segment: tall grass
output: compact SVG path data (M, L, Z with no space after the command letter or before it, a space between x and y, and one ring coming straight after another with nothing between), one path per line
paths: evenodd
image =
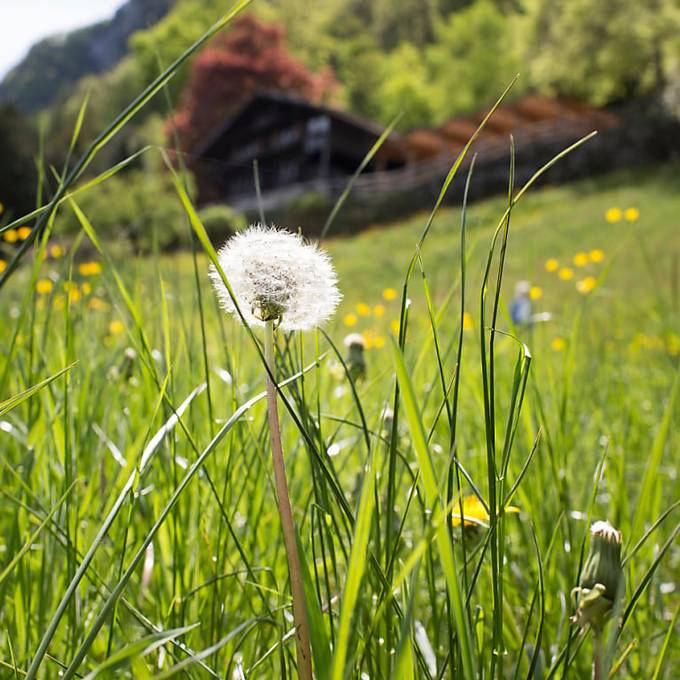
M603 323L589 319L588 298L563 308L558 323L571 340L564 354L550 353L550 328L514 329L507 316L504 276L516 257L513 225L530 188L552 164L538 170L526 186L516 188L510 166L508 195L495 216L487 214L475 226L476 245L469 248L470 208L466 201L458 219L439 210L470 148L469 144L456 161L408 256L398 261L403 281L397 332L386 351L370 353L368 379L354 384L339 349L343 331L339 321L308 340L292 335L278 338L275 358L286 464L299 538L315 673L317 678L584 678L589 672L591 639L570 626L570 590L578 583L591 519L607 517L623 531L627 592L609 627L605 661L616 677L671 677L680 657L674 629L679 609L672 593L678 560L677 445L678 356L614 353ZM64 172L51 201L32 215L38 226L3 277L1 453L0 677L187 677L191 678L296 677L290 587L271 471L262 375L266 364L260 338L223 317L207 289L206 264L216 256L179 175L176 189L199 249L188 269L176 258L119 259L81 209L72 187L92 156L172 76L173 70L245 5L243 1L144 92L96 141L82 160ZM678 333L678 307L671 288L658 280L646 285L643 300L656 299L635 317L619 314L627 301L601 299L612 307L605 318L650 329L659 320ZM89 242L105 265L92 293L112 306L105 312L94 310L63 287L78 277L79 249ZM49 237L72 215L83 229L63 260L43 260ZM480 526L453 526L467 496L476 496L489 516ZM342 287L350 302L366 298L343 274L349 261L338 258ZM431 269L430 236L436 228L447 248ZM54 289L38 295L37 280L54 272ZM85 186L89 192L126 165L126 161ZM370 273L383 287L395 281L377 267ZM357 238L352 253L371 248L371 237ZM465 330L465 312L473 310L474 331ZM326 225L330 234L346 193ZM465 188L475 181L472 163ZM329 242L332 252L349 244Z

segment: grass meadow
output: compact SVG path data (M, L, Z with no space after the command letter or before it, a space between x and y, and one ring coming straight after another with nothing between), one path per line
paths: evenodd
M336 317L319 332L276 334L282 441L299 543L315 676L321 680L403 678L582 678L591 675L594 636L569 623L594 521L607 519L622 533L625 589L601 638L603 667L597 677L673 679L680 661L678 641L678 372L680 357L677 164L616 174L559 188L513 187L508 196L422 215L344 239L326 238L344 300ZM206 275L213 249L177 176L177 193L194 236L192 252L134 258L115 242L101 240L72 189L100 148L166 84L174 72L245 4L244 0L166 70L61 175L47 207L2 228L0 363L0 678L296 678L297 674L288 569L274 493L260 332L250 333L219 309ZM515 282L531 281L534 310L552 315L532 328L514 328L507 313ZM350 332L364 333L367 370L363 380L350 380L343 339ZM63 239L63 224L76 220L81 229L73 240ZM128 160L83 188L92 192Z
M427 215L325 244L335 261L344 298L340 311L323 332L279 335L277 361L285 401L281 416L284 451L304 562L316 677L465 677L464 654L450 583L455 579L478 677L587 677L592 643L569 622L591 520L608 519L623 532L626 592L607 634L607 661L615 677L671 678L680 658L673 628L677 619L677 379L680 356L676 222L680 199L669 190L677 165L530 192L513 208L505 253L502 226L492 260L483 322L479 294L492 239L507 202L501 197L470 206L465 215L465 258L461 263L461 209L441 209L416 259L412 260ZM119 257L81 214L85 229L74 243L41 242L2 293L2 395L17 395L37 385L27 398L1 404L2 678L24 677L41 641L48 639L38 677L296 677L286 564L273 490L260 357L244 329L218 309L207 278L208 256L200 252L139 258ZM552 319L531 329L513 329L505 309L517 279L530 279L535 310L551 312ZM367 377L353 385L345 372L343 337L357 330L366 336ZM477 523L460 528L460 499L477 494L495 518L477 508ZM455 574L443 554L440 529L453 547ZM406 295L412 301L400 315L408 263L415 262ZM495 297L500 259L504 251L504 283ZM492 350L490 327L496 298L499 304Z

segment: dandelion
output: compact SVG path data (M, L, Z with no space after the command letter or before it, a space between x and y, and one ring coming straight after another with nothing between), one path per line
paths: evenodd
M332 316L341 298L337 285L337 278L328 255L316 246L305 242L301 236L257 224L233 236L218 253L218 262L230 285L229 290L215 266L211 267L210 275L219 300L226 311L253 325L265 327L264 353L268 369L265 376L267 397L269 430L277 500L288 563L292 597L296 639L298 674L302 680L312 680L311 650L300 557L298 553L295 525L289 495L281 439L275 382L275 329L280 327L286 330L305 330L315 328Z
M379 335L374 338L374 345L376 349L381 349L385 347L386 341L384 337Z
M6 270L7 266L7 262L4 260L0 259L0 273L4 272Z
M305 243L301 236L257 224L233 236L218 253L218 261L230 284L241 314L249 325L265 326L268 321L273 321L284 330L306 330L316 327L332 316L341 298L337 288L337 279L328 255L313 245ZM214 264L210 270L210 277L221 305L228 312L240 318L233 301Z
M460 512L460 505L454 505L454 509L452 513L453 526L460 526L462 523L464 527L489 527L489 521L490 517L486 507L476 495L468 495L463 498L462 507L462 519ZM507 506L504 511L506 513L516 514L520 512L518 507L511 506Z
M463 317L463 330L468 331L473 330L474 326L472 315L468 312L464 312Z
M398 294L396 289L392 288L385 288L382 294L383 298L387 301L391 301L395 299L396 299Z
M376 318L380 318L384 316L386 310L384 305L380 304L378 304L373 307L373 314Z
M576 285L576 289L580 294L585 295L591 292L596 288L597 284L597 279L592 276L588 276L583 279L578 281Z
M574 274L573 270L568 267L563 267L559 270L558 275L560 279L565 281L573 279Z
M36 282L36 292L40 295L48 295L52 292L53 288L53 282L48 279L41 279Z
M596 263L600 263L604 260L605 256L604 252L600 249L594 249L589 252L589 258L591 262Z
M352 313L348 313L350 314L346 314L343 318L343 324L349 327L355 326L358 320L356 315Z
M120 335L125 332L125 327L122 321L118 320L115 320L110 322L108 329L111 335Z
M344 343L348 350L348 354L345 360L348 373L352 381L356 382L363 379L366 373L366 363L364 353L366 347L366 343L363 335L359 333L353 333L345 337Z
M363 317L369 316L371 312L371 308L368 304L361 302L363 303L358 303L356 306L356 310L359 316L365 316Z
M583 267L587 265L589 261L589 257L587 253L583 252L579 252L574 256L573 260L573 264L577 267Z
M542 296L543 295L543 291L541 287L537 286L532 286L529 292L530 299L534 301L539 300Z
M101 299L97 297L93 297L88 300L88 307L93 310L98 311L107 311L109 308L109 304Z
M26 240L30 235L32 230L30 226L23 226L17 229L17 235L19 240Z
M90 283L86 281L81 284L81 290L84 296L85 295L89 295L92 291L92 287Z
M64 252L63 247L57 244L53 244L55 245L50 246L48 250L50 257L57 259L63 256Z
M390 328L392 332L396 335L398 335L400 331L400 323L398 319L394 319L390 321Z
M70 303L76 303L81 300L82 295L80 290L75 286L68 290L68 299Z
M637 221L640 216L640 211L635 207L629 207L624 211L623 215L625 220L631 222Z
M549 258L545 263L545 270L552 273L552 272L556 272L559 268L559 264L558 260L554 258Z
M566 348L566 341L560 337L556 337L551 342L551 349L556 352L563 352Z
M609 224L618 222L622 219L623 213L621 209L617 207L612 207L607 210L605 214L605 219Z
M16 229L9 229L3 233L3 238L6 242L11 244L16 243L19 239L18 233Z
M100 273L102 269L101 263L97 262L87 262L79 265L78 269L80 276L94 276Z

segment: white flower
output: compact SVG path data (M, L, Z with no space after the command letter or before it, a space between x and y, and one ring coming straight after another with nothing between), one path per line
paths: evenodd
M232 237L218 252L218 261L231 286L241 312L249 325L263 326L265 321L274 320L283 330L307 330L317 326L332 316L341 298L337 285L337 277L328 255L313 244L306 243L301 236L286 231L255 224ZM210 269L210 277L222 307L239 318L231 297L214 264Z

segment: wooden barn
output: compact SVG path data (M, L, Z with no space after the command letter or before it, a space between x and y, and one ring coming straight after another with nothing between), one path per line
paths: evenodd
M202 166L197 175L201 201L222 201L239 205L255 196L253 161L257 160L260 185L263 195L295 186L309 186L347 177L353 173L383 132L382 126L341 111L278 92L263 92L255 95L243 109L221 127L197 152ZM387 171L404 167L407 162L406 146L398 135L392 133L363 172L369 175L377 171Z

